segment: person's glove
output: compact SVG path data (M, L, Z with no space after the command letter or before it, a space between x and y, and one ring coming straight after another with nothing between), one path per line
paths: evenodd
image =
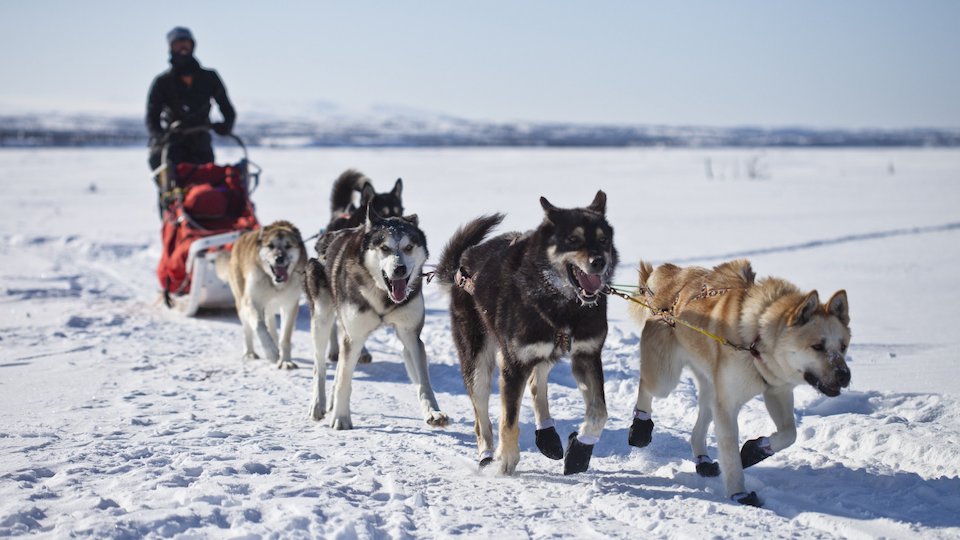
M224 122L219 122L217 123L212 123L211 128L219 135L226 135L230 134L231 130L229 125Z

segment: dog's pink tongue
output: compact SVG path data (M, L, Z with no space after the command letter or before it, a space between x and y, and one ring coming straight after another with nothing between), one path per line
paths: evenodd
M283 282L287 281L288 277L288 270L287 266L278 266L273 267L274 272L275 276L277 282Z
M391 287L391 294L392 298L395 302L399 302L403 301L406 297L406 290L407 284L405 279L396 279L390 281Z
M577 276L580 286L588 293L592 294L599 290L602 286L602 279L600 275L587 274L580 271Z

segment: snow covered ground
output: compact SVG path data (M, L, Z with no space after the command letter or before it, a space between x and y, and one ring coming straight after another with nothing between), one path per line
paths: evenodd
M446 298L430 284L425 339L439 404L453 419L445 430L423 425L392 333L381 329L368 343L376 361L358 368L352 403L356 430L337 432L306 419L312 363L306 309L301 310L293 345L299 371L280 372L264 361L241 361L240 326L229 312L187 320L161 307L153 271L159 254L159 227L144 149L86 150L0 150L0 506L0 536L25 533L53 537L295 537L374 538L438 537L627 537L960 538L960 301L960 150L556 150L550 149L252 150L266 174L255 197L261 222L288 218L309 235L327 222L330 183L346 167L358 167L385 188L402 175L407 209L420 215L434 258L457 225L484 212L506 211L505 229L530 229L540 221L539 195L561 206L584 206L603 187L621 259L618 282L633 283L638 259L710 265L735 256L750 257L759 275L778 275L825 294L844 287L849 293L854 337L848 356L854 379L848 392L831 400L806 387L797 389L798 440L794 446L747 471L747 486L766 499L765 509L742 507L726 500L720 481L696 476L687 441L695 416L695 388L686 377L672 396L656 402L654 443L641 451L626 444L638 374L638 333L620 300L613 299L604 358L609 421L588 473L564 478L561 464L539 455L533 441L533 416L528 397L521 415L522 458L515 478L477 472L472 416L450 337ZM560 363L551 375L551 405L562 436L576 428L584 409L567 362ZM752 438L773 431L760 400L753 400L741 414L741 435Z

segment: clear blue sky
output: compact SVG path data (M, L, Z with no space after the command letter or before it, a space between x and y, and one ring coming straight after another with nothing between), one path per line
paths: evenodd
M285 110L325 101L358 111L383 103L482 120L517 120L680 125L855 127L960 127L960 1L699 1L681 2L525 0L501 1L213 1L165 2L32 0L0 2L0 111L60 109L118 111L141 115L150 80L168 66L164 34L176 24L191 27L198 41L196 55L203 65L218 69L240 114L270 102Z

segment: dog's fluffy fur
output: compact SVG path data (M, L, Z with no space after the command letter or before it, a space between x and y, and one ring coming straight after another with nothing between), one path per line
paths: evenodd
M305 285L311 314L311 334L314 341L315 359L313 393L309 413L314 420L323 419L325 412L325 351L335 320L341 325L340 354L333 388L331 428L350 429L352 425L349 403L353 373L361 352L361 346L372 331L384 324L393 325L404 348L403 355L408 375L416 387L424 419L429 425L442 426L447 424L448 417L439 410L429 379L425 347L420 337L425 315L422 291L422 268L428 256L425 236L418 227L416 216L382 218L369 209L365 225L325 234L318 244L318 258L309 260Z
M502 215L485 216L461 227L446 245L436 271L439 281L450 289L452 329L460 360L464 383L473 403L480 466L493 462L493 436L488 407L495 362L500 366L501 413L497 453L500 473L513 474L520 458L518 417L525 386L530 385L537 425L537 445L544 454L554 459L565 458L564 473L582 472L588 466L592 445L598 440L607 418L600 353L607 333L606 298L601 292L614 273L618 257L613 245L613 231L605 218L606 196L601 190L587 208L559 209L541 197L545 218L538 228L525 234L506 233L481 243L490 230L502 221ZM571 435L566 457L549 411L546 386L548 373L559 357L570 355L573 371L586 403L586 415L578 431ZM455 285L461 278L469 278L464 286Z
M334 183L331 192L331 218L323 234L363 225L366 216L365 211L368 206L372 208L373 212L382 218L402 216L404 209L402 199L402 179L398 178L389 192L377 193L372 182L367 176L355 169L348 169L341 174ZM337 325L331 331L328 356L329 361L336 362L339 356L339 345ZM373 358L364 345L359 358L359 363L369 363ZM359 204L354 204L355 193L359 193ZM317 242L317 252L323 240L322 235Z
M291 361L291 337L298 309L307 255L299 230L288 221L277 221L265 227L242 234L229 253L224 252L216 259L218 276L228 282L234 296L244 335L244 359L258 358L253 347L253 334L257 335L267 359L276 362L278 368L288 369L298 367ZM281 318L282 333L278 341L275 318L278 313Z
M797 438L793 406L793 388L806 382L828 396L835 396L850 383L850 373L844 358L850 338L848 301L844 290L837 292L821 305L817 291L806 293L783 279L767 278L757 281L748 260L735 260L710 269L663 264L655 269L641 262L639 283L644 301L657 310L670 310L674 316L741 346L753 346L757 355L721 344L689 328L669 323L638 304L631 304L631 313L643 327L641 339L641 369L636 414L630 437L631 444L644 447L650 440L654 423L646 416L652 412L652 399L665 397L677 385L683 366L691 368L699 389L699 413L691 438L692 449L701 475L713 476L722 471L728 495L745 504L761 505L756 493L745 493L743 469L791 445ZM760 393L778 431L770 436L748 441L738 455L739 436L737 418L742 405ZM720 470L707 456L706 433L711 421L715 421Z

